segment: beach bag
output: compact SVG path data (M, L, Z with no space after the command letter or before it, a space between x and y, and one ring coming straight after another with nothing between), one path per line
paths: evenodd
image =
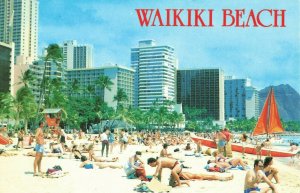
M49 168L46 173L48 175L54 174L53 173L58 171L62 171L62 170L61 166L57 165L56 164L53 168Z

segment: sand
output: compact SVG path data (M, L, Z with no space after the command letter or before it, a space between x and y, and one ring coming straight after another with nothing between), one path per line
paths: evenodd
M77 193L90 192L113 193L134 193L134 189L140 182L138 179L126 179L123 169L98 169L88 170L79 168L80 162L70 158L60 159L56 157L44 157L42 163L43 172L55 165L60 165L64 170L70 174L60 178L53 179L38 177L33 177L33 164L34 158L21 155L28 150L19 150L19 155L10 157L0 157L0 193ZM190 181L191 187L184 186L173 188L170 193L215 193L219 192L226 193L239 193L243 192L244 178L247 171L235 170L231 170L230 173L214 173L212 174L228 176L233 173L234 179L226 182L214 181ZM280 193L300 193L300 180L299 159L294 167L275 160L275 164L279 169L281 183L277 185L278 189ZM174 153L175 157L185 160L184 164L193 168L183 170L195 173L200 172L206 172L204 166L209 156L201 158L197 157L184 156L184 150L179 153ZM121 154L118 153L118 149L115 149L115 153L109 157L120 156L120 163L125 163L128 157L133 154L136 150L145 149L145 146L129 146L127 150ZM162 182L167 184L170 172L166 168L163 172ZM142 157L145 162L150 157L156 157L159 153L144 153ZM147 175L152 175L156 169L146 166ZM254 156L247 156L251 169L253 164ZM171 153L177 147L169 147ZM234 156L240 156L236 152ZM158 149L161 147L155 147ZM101 152L95 152L99 154Z

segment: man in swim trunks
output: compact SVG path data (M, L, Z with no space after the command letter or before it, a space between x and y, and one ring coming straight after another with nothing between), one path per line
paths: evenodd
M160 180L162 171L163 168L167 168L171 169L171 177L175 179L176 183L177 186L181 186L183 184L187 184L189 187L189 183L185 181L181 181L180 182L179 175L182 171L182 169L178 161L175 159L164 157L162 158L149 158L147 162L151 167L156 167L156 170L153 176L154 177L158 177L159 181Z
M254 169L248 171L245 177L244 189L244 193L267 193L270 189L274 192L272 193L278 193L276 188L274 184L268 179L262 170L264 168L263 161L258 159L254 161ZM266 182L269 186L270 187L264 188L259 188L258 185L262 180Z
M45 145L44 138L43 130L44 126L44 122L40 121L42 122L39 122L39 128L37 128L35 136L36 142L35 150L36 152L34 163L34 176L37 176L36 168L38 168L38 172L41 173L41 163L44 151L44 143Z

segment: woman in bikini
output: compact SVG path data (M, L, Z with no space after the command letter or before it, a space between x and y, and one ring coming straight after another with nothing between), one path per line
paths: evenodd
M266 157L264 160L264 168L263 170L265 174L268 178L270 180L272 180L274 178L277 184L279 183L278 172L278 171L275 167L271 166L273 165L273 157Z
M158 177L159 181L160 180L163 168L169 168L171 171L171 182L172 178L175 180L175 186L180 186L183 184L187 184L189 187L189 185L188 181L180 181L179 176L179 175L182 171L182 169L178 161L174 159L165 157L161 158L149 158L147 162L151 167L156 167L156 170L153 176L154 177Z

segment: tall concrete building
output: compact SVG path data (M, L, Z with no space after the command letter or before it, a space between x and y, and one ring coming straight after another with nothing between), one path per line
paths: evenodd
M215 69L201 69L179 70L177 72L177 103L182 103L184 114L187 107L191 108L204 109L207 111L203 116L205 118L211 117L216 121L224 122L224 74L223 70L217 68Z
M1 0L0 3L0 42L2 42L8 44L12 41L13 20L13 18L14 0Z
M14 54L15 58L20 57L29 62L29 63L37 59L38 51L38 0L0 0L0 42L10 43L11 39L15 43ZM9 35L12 34L12 37Z
M13 66L14 60L14 49L13 51L14 46L12 45L7 44L3 43L0 42L0 92L10 92L11 94L13 93L13 89L12 85L14 77L13 75L14 73L14 64Z
M33 61L37 59L38 51L38 4L39 4L38 0L0 0L0 42L6 43L10 45L14 45L14 59L12 65L13 73L12 84L12 90L11 88L12 95L15 95L17 91L22 85L18 84L20 81L19 77L27 70L29 69L29 66Z
M52 61L48 61L46 64L44 60L40 59L33 62L29 67L36 79L32 84L31 87L36 100L37 101L39 101L41 85L41 83L43 76L45 70L45 77L51 79L56 79L54 78L61 79L64 83L66 80L66 68L65 63L60 63L58 64Z
M251 86L251 80L249 79L236 79L231 76L227 76L225 80L225 117L227 121L230 118L241 119L245 119L245 118L249 119L253 117L258 117L259 110L258 97L258 92L255 88Z
M259 92L256 88L252 86L248 86L247 88L246 86L246 118L249 119L255 117L253 118L257 118L258 117L260 112L259 111Z
M114 97L117 93L118 89L122 89L126 94L129 100L124 102L124 106L131 106L133 103L133 96L134 92L133 89L133 85L134 69L119 65L108 65L104 66L95 68L91 68L71 69L67 70L67 84L72 85L76 80L79 89L76 91L71 91L69 94L74 97L98 97L108 104L108 105L116 109L117 105L117 101L114 101ZM111 90L103 89L96 85L96 81L101 75L108 76L113 83ZM88 89L90 86L91 90L89 92Z
M87 68L91 68L93 65L93 47L90 45L78 45L76 40L71 40L69 41L65 41L63 44L63 51L64 61L67 65L67 69L74 69Z
M152 106L155 101L158 104L162 104L166 100L170 100L174 102L176 94L175 92L176 88L176 71L178 67L178 63L174 53L174 49L172 47L164 45L165 46L157 46L155 41L151 40L139 41L139 47L131 49L131 66L135 69L134 84L135 93L134 96L134 106L139 107L143 110L147 110Z

